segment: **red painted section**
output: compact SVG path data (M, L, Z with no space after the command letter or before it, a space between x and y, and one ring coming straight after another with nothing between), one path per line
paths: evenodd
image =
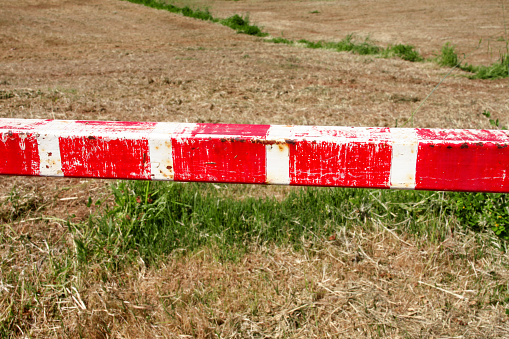
M197 181L239 183L264 183L266 175L266 158L265 145L260 141L264 139L269 128L269 125L221 125L197 124L194 129L182 137L172 140L174 172L174 179L178 181Z
M437 190L472 191L509 192L509 139L503 131L488 131L484 130L474 131L418 130L417 133L420 140L418 151L416 174L416 189Z
M391 146L387 141L379 143L366 142L333 143L325 141L298 141L294 144L290 144L290 176L291 184L300 185L335 186L388 188L389 184L392 150Z
M77 177L114 178L137 179L150 179L150 161L148 141L144 139L111 139L98 136L91 136L87 137L77 137L59 138L61 158L62 160L62 169L64 176Z
M13 175L40 175L40 161L37 141L34 135L30 133L19 133L10 131L0 135L0 174Z

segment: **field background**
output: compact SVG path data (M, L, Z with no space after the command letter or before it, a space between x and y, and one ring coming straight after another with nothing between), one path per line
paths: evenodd
M507 255L498 248L504 247L491 233L476 234L460 229L437 241L392 230L396 225L361 222L346 228L336 225L336 232L298 249L291 245L259 244L231 262L217 257L215 249L208 247L185 254L172 253L155 267L138 260L129 267L116 270L77 260L75 234L69 231L69 224L81 225L113 203L109 181L93 180L1 177L0 182L0 329L3 337L217 337L420 337L497 338L509 336ZM418 63L268 43L261 38L239 34L227 27L117 0L24 0L0 2L0 117L64 119L369 126L400 126L407 123L412 113L450 70L431 62ZM206 9L218 18L249 14L250 21L277 38L339 41L349 34L384 46L400 43L414 45L424 57L433 58L447 41L452 43L469 64L493 64L506 49L509 4L499 1L247 1L174 1L177 6ZM454 70L415 115L413 127L460 128L490 128L485 110L507 127L509 120L508 79L470 80L462 70ZM217 194L236 197L285 197L295 188L221 186ZM101 206L89 202L104 201Z

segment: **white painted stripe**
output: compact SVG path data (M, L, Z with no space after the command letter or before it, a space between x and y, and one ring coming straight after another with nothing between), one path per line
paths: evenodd
M148 140L150 154L151 170L151 178L154 180L174 180L174 175L171 139L172 135L179 125L178 123L158 123L154 129L149 135Z
M40 162L40 176L63 176L61 158L59 143L59 137L64 136L66 128L74 122L72 121L64 121L54 120L41 128L40 133L37 134L37 138Z
M392 156L390 176L390 189L414 189L416 184L416 170L418 146L418 139L415 129L391 129L392 143Z
M285 140L285 139L290 137L291 127L285 126L272 126L268 129L266 140L269 141L275 141L273 145L267 144L266 147L266 182L269 184L290 184L290 172L289 167L290 163L289 152L289 147Z

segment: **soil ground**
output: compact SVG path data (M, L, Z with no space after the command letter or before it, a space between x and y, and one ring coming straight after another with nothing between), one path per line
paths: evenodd
M450 70L431 63L412 63L398 59L387 59L267 43L263 39L239 34L226 27L116 0L31 0L9 1L2 0L0 15L0 117L101 120L155 121L371 126L400 126L408 121L412 113ZM197 1L176 3L209 9L217 17L249 13L251 21L272 35L295 39L338 41L352 32L361 39L368 37L379 45L402 43L413 44L425 56L433 56L447 40L456 45L459 53L466 53L468 63L483 64L494 62L505 47L506 34L503 1L302 1ZM39 219L50 216L58 224L72 215L75 222L84 221L93 210L85 206L89 197L98 198L107 194L109 181L2 177L0 181L0 198L5 203L15 188L26 211L23 219L9 226L21 235L30 232L41 239L53 231L56 238L64 231ZM422 106L415 116L413 127L459 128L489 128L489 123L481 113L486 110L503 125L509 125L508 79L492 80L470 80L456 69ZM438 304L430 304L417 320L410 306L394 312L423 326L407 330L410 336L465 335L460 328L476 321L487 326L494 336L509 333L502 309L494 307L493 324L480 318L448 318L448 325L438 324L444 319L433 315ZM368 321L358 318L359 322L343 326L335 334L348 336L363 335L355 329ZM119 326L118 336L136 336L128 328ZM251 328L253 336L257 335L256 323L241 323ZM308 262L291 254L293 265ZM367 278L365 284L374 290L380 287ZM284 194L286 188L276 188L269 194ZM301 308L280 315L280 319L286 319ZM12 207L4 204L2 213L12 213ZM209 268L219 274L226 274L219 267ZM409 289L422 285L414 279ZM149 337L155 333L140 325ZM398 251L406 251L397 240ZM505 4L505 13L508 18L509 4ZM172 275L179 267L166 270ZM264 254L253 255L260 261ZM329 293L330 286L319 293ZM191 325L181 327L182 333ZM42 333L53 333L46 328Z

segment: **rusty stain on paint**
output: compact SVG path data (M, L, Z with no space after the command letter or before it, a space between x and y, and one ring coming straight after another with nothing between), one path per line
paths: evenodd
M270 140L262 139L252 139L251 142L252 143L266 145L283 145L287 144L285 140L280 140L268 139Z
M192 124L95 122L62 122L46 120L36 123L19 119L0 119L0 174L87 176L125 178L156 178L160 180L177 179L183 181L206 181L252 183L276 183L283 184L399 188L509 192L509 140L507 132L483 130L448 130L410 129L419 137L415 139L418 149L407 147L408 141L397 129L377 129L344 127ZM396 187L399 181L388 181L393 167L408 164L416 164L416 170L400 171L401 187ZM396 145L405 150L401 162L395 162L394 151ZM69 145L76 138L82 140L83 144ZM127 167L126 158L132 159L133 164ZM173 152L172 143L177 143L177 150ZM147 142L153 143L153 148L148 149ZM156 133L150 129L160 126Z

